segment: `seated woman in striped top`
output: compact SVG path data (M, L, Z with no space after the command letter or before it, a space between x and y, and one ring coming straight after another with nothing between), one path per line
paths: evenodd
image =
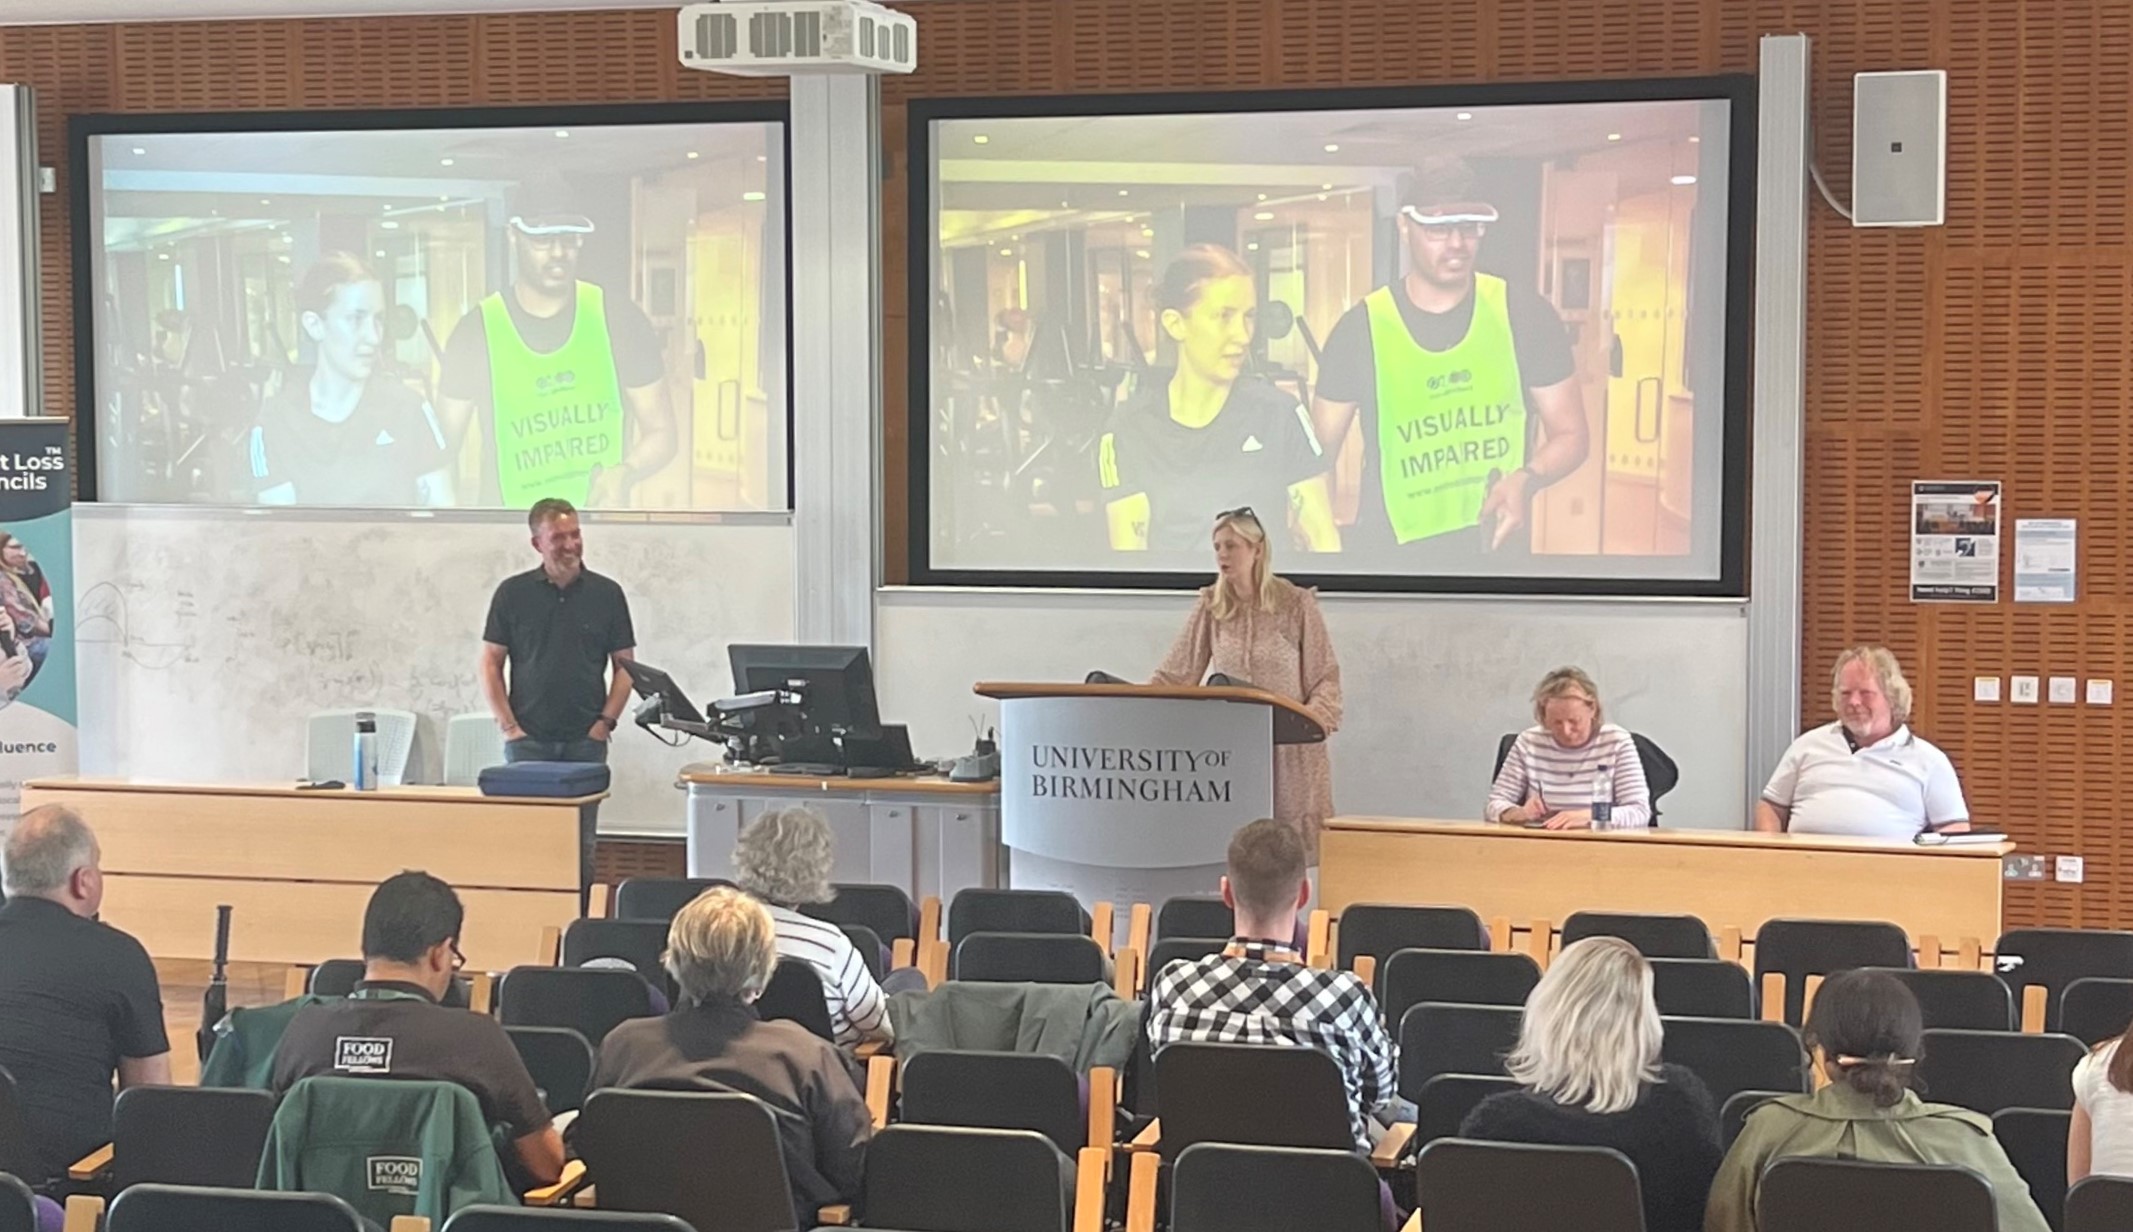
M1561 829L1632 829L1648 827L1652 817L1650 793L1634 741L1627 730L1605 722L1595 683L1577 667L1562 667L1546 675L1532 695L1536 725L1518 734L1496 777L1484 811L1487 821ZM1595 810L1595 803L1604 800L1607 807Z

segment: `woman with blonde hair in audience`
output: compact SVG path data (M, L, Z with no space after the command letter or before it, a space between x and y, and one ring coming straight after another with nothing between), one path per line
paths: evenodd
M2127 1044L2133 1037L2133 1026L2124 1033L2098 1044L2074 1067L2072 1081L2075 1103L2069 1130L2067 1176L2069 1187L2092 1174L2133 1178L2133 1048Z
M1921 1010L1912 992L1893 975L1854 969L1828 978L1816 996L1803 1033L1814 1067L1827 1084L1813 1094L1778 1096L1751 1111L1713 1183L1705 1224L1707 1232L1759 1232L1758 1189L1767 1165L1782 1157L1844 1158L1886 1163L1962 1165L1980 1174L1993 1190L1999 1232L2047 1232L2048 1225L1995 1136L1990 1118L1972 1110L1922 1101L1912 1088L1923 1051Z
M1714 1103L1704 1083L1690 1070L1661 1062L1662 1024L1653 999L1653 972L1647 960L1625 940L1601 935L1565 947L1528 999L1517 1046L1507 1059L1507 1070L1523 1089L1494 1095L1476 1107L1461 1126L1461 1137L1520 1143L1609 1147L1622 1152L1637 1167L1648 1232L1695 1232L1702 1224L1707 1195L1722 1154Z
M1550 829L1642 829L1652 824L1650 791L1633 737L1624 729L1606 721L1596 684L1584 670L1566 665L1548 673L1536 687L1532 700L1535 725L1518 734L1498 771L1484 810L1486 821L1541 826ZM1611 817L1597 822L1592 815L1598 781L1609 783Z

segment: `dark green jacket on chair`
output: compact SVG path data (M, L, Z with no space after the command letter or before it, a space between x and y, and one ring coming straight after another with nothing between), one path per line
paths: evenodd
M470 1091L453 1083L320 1076L306 1079L291 1088L276 1115L262 1155L258 1188L336 1194L381 1228L400 1215L423 1216L438 1228L458 1208L478 1203L517 1204L476 1099Z
M231 1010L214 1028L215 1041L201 1073L200 1086L271 1090L273 1065L279 1041L300 1008L337 999L306 994L277 1004Z

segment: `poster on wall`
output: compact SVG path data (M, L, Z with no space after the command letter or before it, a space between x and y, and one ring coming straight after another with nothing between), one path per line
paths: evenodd
M73 599L70 462L66 448L72 425L62 418L0 419L0 828L11 827L19 813L22 784L36 778L74 772L77 767L77 716L72 603Z
M1998 481L1913 481L1911 497L1911 598L1913 602L1995 603L1999 600L2001 485Z
M2077 525L2075 519L2015 519L2014 599L2018 603L2074 603L2077 597Z

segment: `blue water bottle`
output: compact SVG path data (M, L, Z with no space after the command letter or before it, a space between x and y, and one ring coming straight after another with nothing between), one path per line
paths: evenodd
M370 712L359 712L356 716L356 726L353 744L353 768L349 784L354 790L371 791L377 789L377 730L375 716Z

